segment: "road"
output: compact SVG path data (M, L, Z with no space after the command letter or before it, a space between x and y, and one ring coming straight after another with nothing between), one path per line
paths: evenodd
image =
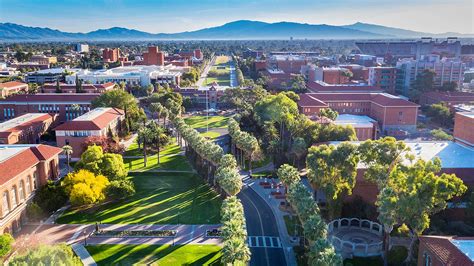
M207 76L209 71L214 64L215 62L216 57L214 56L213 56L206 66L202 72L200 77L198 81L197 81L195 85L198 87L204 86L203 85L203 84Z
M259 195L249 187L244 187L238 196L242 203L244 208L248 234L251 244L249 245L252 254L251 258L250 265L267 266L271 266L286 265L285 254L284 256L283 248L279 247L279 234L275 218L271 209Z

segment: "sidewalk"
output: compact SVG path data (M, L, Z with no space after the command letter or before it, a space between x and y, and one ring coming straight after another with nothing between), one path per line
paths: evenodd
M247 173L240 173L243 178L244 184L253 189L270 207L276 219L282 246L283 246L285 257L288 258L287 265L296 266L297 264L295 255L293 249L292 250L293 245L290 241L290 237L287 231L283 216L288 215L288 213L284 212L279 209L280 203L285 200L279 199L275 199L270 193L276 189L265 189L258 184L265 179L253 179L249 178ZM272 179L272 181L278 182L278 179Z
M98 265L96 263L85 247L81 244L75 243L77 244L73 244L71 247L76 254L81 260L84 266L94 266Z

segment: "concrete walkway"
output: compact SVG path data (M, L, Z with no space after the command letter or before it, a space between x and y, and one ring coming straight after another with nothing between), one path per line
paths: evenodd
M76 254L81 260L84 266L94 266L98 265L96 263L85 247L81 244L77 243L75 245L74 243L71 247Z
M276 191L276 189L265 189L258 184L265 179L252 179L248 177L248 173L242 172L241 177L243 178L244 184L254 190L270 207L276 219L282 247L283 247L287 261L287 265L296 266L297 264L295 254L292 248L294 246L290 240L290 237L287 231L283 216L288 215L288 213L284 212L279 209L280 204L283 200L279 199L275 199L271 194L272 191ZM278 183L278 179L273 179L271 180Z

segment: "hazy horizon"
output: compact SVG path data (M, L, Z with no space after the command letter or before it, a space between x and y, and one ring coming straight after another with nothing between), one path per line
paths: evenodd
M196 30L204 28L218 26L237 20L247 20L262 21L271 23L284 21L313 24L346 25L360 22L431 33L454 32L468 34L474 34L474 11L473 0L454 0L450 1L434 0L416 0L386 1L364 0L334 0L330 2L319 3L311 0L298 0L288 1L284 0L240 1L233 0L219 1L202 0L197 3L180 0L169 1L165 0L160 1L104 0L97 1L91 0L66 0L62 1L46 0L42 1L26 0L20 2L13 0L0 0L0 15L2 22L8 22L37 27L46 27L63 31L84 33L100 29L105 29L113 27L123 27L153 33L171 33Z

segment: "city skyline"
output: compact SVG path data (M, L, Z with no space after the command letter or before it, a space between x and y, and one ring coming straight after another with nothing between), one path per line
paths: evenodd
M236 1L232 0L219 2L205 0L198 3L183 1L145 1L135 2L128 0L117 1L113 0L89 1L68 0L59 2L50 0L42 1L27 0L20 3L10 0L2 0L0 4L0 14L2 21L20 24L28 26L45 27L71 32L85 32L114 27L122 27L154 33L170 33L195 30L208 27L218 26L236 20L256 20L270 23L284 21L315 24L346 25L361 22L401 28L417 31L433 33L455 32L467 34L474 32L473 2L468 0L443 1L439 0L433 1L422 0L389 2L368 0L358 1L338 0L327 3L318 3L314 1L303 0L293 1ZM76 12L80 4L81 12ZM143 16L144 10L149 15ZM445 19L438 19L441 14ZM458 8L463 6L467 8Z

